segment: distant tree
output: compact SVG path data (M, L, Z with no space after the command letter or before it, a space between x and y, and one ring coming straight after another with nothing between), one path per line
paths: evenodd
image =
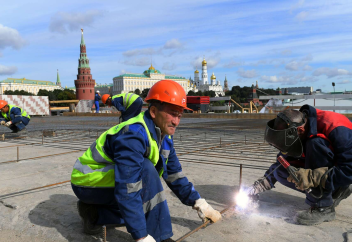
M215 97L216 95L215 91L205 91L203 96Z
M45 89L40 89L37 94L37 96L47 96L49 97L49 101L52 101L57 100L56 96L55 95L52 91L44 90Z
M187 95L188 96L195 96L196 95L194 91L190 90Z
M23 95L30 96L34 96L34 94L23 90L17 90L13 91L9 90L4 91L4 94L7 95Z
M199 96L203 96L202 90L201 92L200 90L194 95Z
M136 89L134 92L135 94L140 95L141 93L140 89Z
M143 99L146 98L147 95L150 89L151 88L148 88L144 89L140 95Z

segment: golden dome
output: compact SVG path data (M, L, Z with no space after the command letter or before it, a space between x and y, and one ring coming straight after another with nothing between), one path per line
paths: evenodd
M199 73L198 69L197 71L196 69L195 73Z
M149 69L150 70L155 70L155 69L152 65L152 63Z
M205 59L205 57L202 62L202 66L203 66L207 65L207 63Z
M216 75L215 77L214 72L211 77L211 81L212 80L216 79Z

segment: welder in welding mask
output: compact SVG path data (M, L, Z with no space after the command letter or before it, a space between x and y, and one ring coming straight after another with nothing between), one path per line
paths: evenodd
M296 221L301 224L309 225L318 224L335 219L335 209L342 199L347 198L352 192L352 151L352 123L344 116L340 114L316 109L308 105L303 105L299 111L291 109L286 110L278 114L276 118L268 122L264 135L266 141L280 151L279 155L283 155L291 165L297 168L295 174L298 179L298 183L290 176L285 168L281 166L278 161L272 165L266 172L264 176L256 181L249 190L249 195L255 195L264 191L272 189L277 181L286 186L295 190L306 193L306 203L312 207L307 211L299 212L296 216ZM305 192L311 189L311 193Z

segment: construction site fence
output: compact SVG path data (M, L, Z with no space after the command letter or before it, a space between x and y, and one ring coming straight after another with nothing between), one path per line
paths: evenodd
M4 100L10 104L20 107L26 111L29 115L50 115L49 108L49 100L47 96L34 96L14 95L0 95L0 100Z

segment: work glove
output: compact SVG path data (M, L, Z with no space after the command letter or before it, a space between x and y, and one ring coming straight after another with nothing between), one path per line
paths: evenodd
M12 125L12 121L9 121L5 123L5 126L8 127Z
M5 125L6 122L5 121L1 121L0 124L1 125Z
M148 235L146 235L148 236L142 239L137 240L135 241L142 242L156 242L156 241L152 236Z
M248 191L248 195L253 196L257 195L258 194L271 189L272 188L269 182L265 177L261 177L261 178L254 182L254 184L250 187Z
M209 218L214 223L221 219L221 215L218 211L213 209L205 200L206 199L199 198L201 199L196 200L194 205L193 208L193 209L197 210L198 214L198 215L202 220L204 224Z
M327 177L328 176L322 176L327 172L328 168L329 167L320 167L322 168L313 169L315 170L299 168L295 173L298 179L297 183L291 175L287 178L287 181L294 183L297 189L304 191L310 188L318 187L321 183L323 188L325 188L325 184Z

